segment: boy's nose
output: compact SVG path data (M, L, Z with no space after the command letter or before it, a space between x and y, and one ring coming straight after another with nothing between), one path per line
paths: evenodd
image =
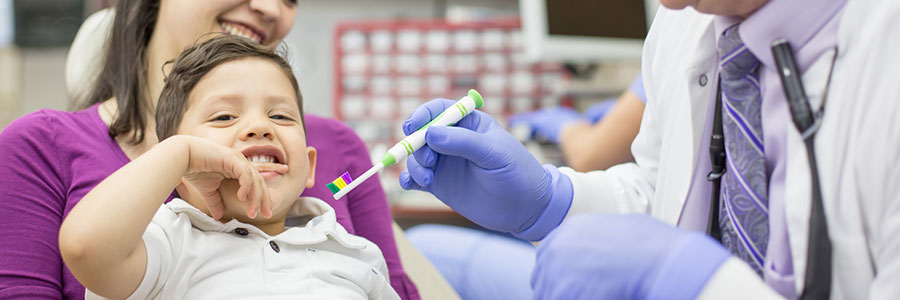
M249 138L251 138L259 135L261 134L259 134L255 132L249 132L247 136ZM267 132L263 132L261 135L261 136L266 138L270 138L271 136L271 134Z
M269 125L264 122L260 121L254 121L250 125L249 123L243 135L241 136L245 139L255 138L259 137L272 139L272 129Z

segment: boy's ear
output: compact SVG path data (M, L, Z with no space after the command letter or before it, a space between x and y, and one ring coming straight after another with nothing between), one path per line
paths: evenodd
M312 147L313 146L308 146L307 148L310 168L309 169L310 174L309 174L306 186L306 188L312 188L315 183L315 176L316 164L317 152L316 148Z

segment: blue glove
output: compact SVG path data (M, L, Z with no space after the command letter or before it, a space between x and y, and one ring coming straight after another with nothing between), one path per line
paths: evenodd
M541 109L536 111L518 114L511 116L509 121L510 127L522 124L528 125L531 129L532 135L540 137L554 143L558 143L560 131L569 123L582 120L581 116L578 112L571 108L565 107L554 107Z
M586 109L582 115L584 118L592 124L599 122L603 118L610 112L615 105L617 99L613 98L610 98L603 101L593 104Z
M571 217L543 241L537 251L536 266L532 274L532 286L537 299L695 299L717 268L731 255L724 247L702 233L677 229L645 215L623 215L583 214Z
M401 173L399 180L403 189L415 189L430 192L460 214L482 226L493 230L512 233L522 239L539 240L562 221L571 205L573 190L570 179L551 165L543 166L511 135L490 116L480 111L474 111L452 127L442 126L430 127L425 136L426 145L415 152L407 161L407 169ZM403 130L407 135L429 122L446 108L454 104L453 100L439 99L429 102L417 108L403 124Z

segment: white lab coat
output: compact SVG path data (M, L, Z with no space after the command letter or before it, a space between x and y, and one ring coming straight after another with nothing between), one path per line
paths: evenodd
M816 147L825 210L833 246L832 295L833 299L900 299L900 155L900 122L895 118L900 109L900 0L850 0L844 8L838 31L839 55L835 65L822 126L817 136ZM636 163L623 164L604 171L581 173L562 168L572 179L575 193L569 215L587 212L625 213L647 213L670 224L678 224L683 214L704 215L708 212L683 212L695 172L710 172L696 166L709 159L708 148L701 148L701 141L710 139L706 124L710 122L715 90L717 59L713 16L700 14L689 8L677 12L663 8L657 14L643 53L643 72L648 101L640 131L632 147ZM808 222L810 207L810 176L805 147L794 125L788 122L785 210L798 295L805 275ZM702 299L754 299L778 297L741 261L731 257L714 275L700 295ZM813 107L820 103L832 57L825 54L802 75ZM709 190L689 193L708 201ZM702 87L699 77L708 76Z

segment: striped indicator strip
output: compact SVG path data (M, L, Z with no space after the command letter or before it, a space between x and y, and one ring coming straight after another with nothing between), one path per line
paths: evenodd
M468 110L466 108L463 104L458 102L453 105L458 108L462 116L466 116L468 114Z
M333 194L338 192L352 182L353 180L348 172L344 172L341 176L326 185Z
M414 149L412 145L406 140L402 140L400 143L404 148L409 156L411 154L414 152Z

